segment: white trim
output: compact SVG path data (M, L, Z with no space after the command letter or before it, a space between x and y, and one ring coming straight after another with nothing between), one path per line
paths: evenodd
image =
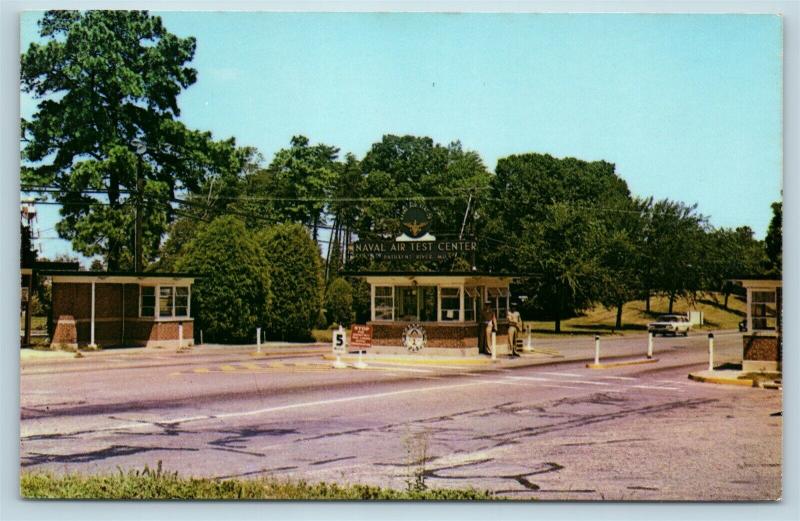
M89 347L96 347L95 340L95 329L96 307L96 285L94 281L92 281L91 286L91 311L90 334L90 342Z
M168 277L126 276L86 276L64 275L51 275L51 281L59 283L89 283L93 282L118 284L123 283L145 285L169 284L176 285L192 285L196 279L192 277Z

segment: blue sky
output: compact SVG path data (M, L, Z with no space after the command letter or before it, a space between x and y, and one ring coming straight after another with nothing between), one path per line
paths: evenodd
M498 158L515 153L536 152L613 162L634 193L695 203L715 227L748 225L763 239L771 216L770 204L781 197L781 22L779 16L714 15L386 14L160 13L171 33L198 38L194 63L199 80L179 97L183 119L190 127L212 131L217 138L234 136L240 144L256 146L268 159L296 133L361 156L386 133L425 135L443 143L460 140L465 148L477 151L492 171ZM36 36L36 14L22 18L22 51ZM42 209L42 236L54 238L55 208ZM67 242L49 239L43 244L46 256L71 251ZM23 96L22 115L30 114L34 104Z

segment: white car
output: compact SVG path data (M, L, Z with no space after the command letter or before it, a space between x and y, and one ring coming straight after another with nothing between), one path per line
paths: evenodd
M656 321L648 324L648 330L655 336L659 334L664 335L670 334L674 336L680 333L687 337L691 328L691 324L686 316L682 315L660 315Z

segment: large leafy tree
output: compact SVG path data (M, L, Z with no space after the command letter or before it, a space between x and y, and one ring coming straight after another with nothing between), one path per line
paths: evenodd
M528 305L541 314L554 319L556 331L560 331L561 319L602 297L604 267L602 261L604 240L611 225L607 216L615 214L609 212L627 204L630 196L626 183L616 175L614 165L603 161L587 162L572 158L559 159L548 155L530 153L499 159L491 184L489 208L480 220L481 266L488 269L534 275L522 286L532 297Z
M168 32L159 18L144 11L47 11L39 22L41 41L32 43L21 59L21 89L39 101L31 120L22 120L23 161L22 184L55 188L54 199L62 204L61 219L56 228L61 237L71 240L75 250L89 256L104 255L110 270L131 266L136 193L144 208L143 247L146 257L154 259L163 232L174 216L171 204L178 192L195 190L211 172L240 170L243 159L233 140L214 142L209 133L190 130L175 119L181 114L176 100L181 91L196 82L196 71L188 65L195 53L195 38L181 38ZM135 145L137 139L145 145L144 149Z
M385 135L380 142L374 143L361 162L362 177L360 187L365 200L356 218L355 229L360 239L392 238L400 233L402 215L411 205L425 208L431 220L429 224L432 233L437 237L452 238L458 236L467 214L467 223L472 224L477 205L477 195L483 193L488 186L490 176L480 156L474 152L464 150L459 141L446 146L436 143L429 137ZM425 263L424 267L403 263L402 268L406 269L434 267L432 263ZM387 263L379 268L402 267Z
M235 207L250 214L257 214L274 222L296 222L307 226L312 232L312 237L317 240L319 227L324 224L327 206L326 202L334 185L340 166L337 160L339 149L325 144L312 145L306 136L294 136L291 140L290 147L278 150L267 168L258 171L249 176L243 189L244 193Z
M652 291L665 293L669 299L668 312L672 314L675 298L693 296L697 291L707 286L708 278L706 268L707 244L706 235L708 227L707 219L697 212L697 206L665 199L650 203L645 213L642 277L647 294L647 311L650 311L649 297Z
M304 227L295 223L286 223L267 228L258 234L258 239L269 267L272 284L273 302L267 323L267 332L270 337L279 340L310 340L311 330L317 321L322 305L323 284L321 259L318 247Z
M216 219L204 227L184 247L174 266L177 270L194 274L199 276L193 289L192 310L198 310L196 327L203 330L205 339L214 342L254 342L257 327L264 327L272 310L271 304L273 293L269 267L262 247L253 233L248 230L243 221L233 216L224 216Z

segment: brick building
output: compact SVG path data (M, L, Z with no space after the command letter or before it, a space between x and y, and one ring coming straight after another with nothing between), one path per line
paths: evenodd
M191 290L195 277L183 274L163 273L101 272L80 272L53 271L43 273L52 279L52 324L51 345L55 347L102 346L119 346L176 347L194 345L194 331L191 304Z

